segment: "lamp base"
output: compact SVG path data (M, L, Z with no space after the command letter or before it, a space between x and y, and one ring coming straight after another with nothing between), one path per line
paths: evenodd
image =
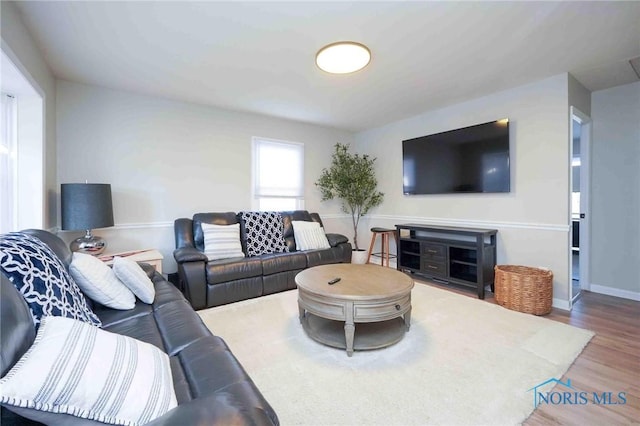
M90 230L87 230L85 235L72 241L70 244L70 248L72 252L75 252L93 255L93 256L97 256L103 253L106 247L106 241L101 237L92 235Z

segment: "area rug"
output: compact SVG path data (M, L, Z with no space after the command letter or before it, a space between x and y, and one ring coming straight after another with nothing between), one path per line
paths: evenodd
M500 306L418 283L412 292L412 312L411 329L400 342L388 348L371 351L357 351L349 358L345 351L318 344L306 335L298 320L297 294L295 290L200 311L200 315L211 331L224 339L278 415L282 425L433 425L520 424L534 410L532 388L552 378L559 379L593 336L592 332L543 318L508 310Z

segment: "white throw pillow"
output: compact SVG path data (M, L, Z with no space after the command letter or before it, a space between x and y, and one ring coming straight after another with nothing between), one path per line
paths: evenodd
M245 257L242 248L240 240L240 224L224 225L220 225L201 223L204 236L204 254L211 260L239 257Z
M301 251L316 249L327 249L331 247L327 239L323 228L317 222L301 221L292 221L294 232L294 236L297 249Z
M155 346L129 337L108 332L92 325L68 318L47 316L43 318L34 343L18 362L0 381L0 402L4 405L22 407L21 413L28 414L29 409L54 413L66 414L107 423L140 425L151 421L177 406L168 356ZM51 423L56 423L55 414L51 414ZM65 418L58 418L57 423L63 422Z
M103 305L115 309L126 310L135 308L135 296L116 276L112 269L103 262L95 257L90 255L76 252L73 255L72 261L69 267L69 271L81 290L89 297L93 300Z
M114 259L112 268L117 278L139 298L143 303L151 304L155 297L155 289L153 283L147 274L137 262L123 257L116 256Z

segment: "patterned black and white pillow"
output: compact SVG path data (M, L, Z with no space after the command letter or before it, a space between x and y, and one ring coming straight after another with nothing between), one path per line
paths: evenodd
M246 235L246 242L247 256L257 256L262 254L288 252L289 250L284 239L284 226L283 219L280 213L276 212L240 212L245 227Z
M36 237L19 232L5 234L0 236L0 267L24 298L29 306L36 328L44 316L58 316L76 319L97 326L101 326L101 321L90 308L84 295L66 269L63 263L47 245Z

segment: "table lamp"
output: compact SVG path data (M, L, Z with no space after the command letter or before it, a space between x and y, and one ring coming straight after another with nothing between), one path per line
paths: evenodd
M114 225L111 191L111 184L76 183L71 184L61 184L61 221L63 230L86 230L85 235L71 242L70 247L71 251L89 254L96 256L102 253L106 247L106 241L100 237L92 235L91 229L109 227Z

